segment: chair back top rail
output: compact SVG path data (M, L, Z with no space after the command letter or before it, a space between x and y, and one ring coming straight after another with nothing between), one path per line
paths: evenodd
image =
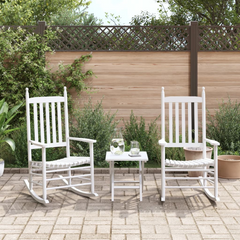
M186 97L184 96L180 97L182 96L177 97L173 96L175 97L165 97L164 100L165 103L170 103L170 102L174 103L172 102L177 103L196 103L194 102L202 103L202 97L196 97L192 96Z
M29 104L34 103L47 103L56 102L54 103L60 102L64 102L64 97L58 96L53 96L51 97L37 97L29 98L28 101Z

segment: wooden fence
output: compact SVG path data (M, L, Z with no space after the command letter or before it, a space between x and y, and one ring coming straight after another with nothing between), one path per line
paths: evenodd
M73 96L76 101L76 107L82 107L84 102L88 101L90 96L94 103L103 99L103 106L106 111L117 112L117 119L129 119L130 114L133 109L135 116L143 116L147 122L154 119L160 115L161 97L161 87L165 86L166 96L173 95L173 96L190 95L190 52L93 52L91 61L85 64L85 69L92 69L96 76L87 81L93 89L93 94L83 94L80 98L73 92ZM218 108L218 104L223 100L231 99L240 101L240 52L198 52L198 95L201 95L201 88L203 85L206 89L206 95L207 109L212 113ZM65 65L72 63L74 59L83 55L87 52L57 52L54 54L46 54L51 67L55 68L61 60Z

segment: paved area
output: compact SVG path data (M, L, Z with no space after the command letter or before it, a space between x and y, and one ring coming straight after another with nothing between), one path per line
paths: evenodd
M143 201L139 202L138 190L115 190L115 201L111 203L111 197L109 191L109 175L106 173L98 173L95 175L96 183L96 191L100 196L89 199L77 195L67 190L54 190L47 196L51 203L47 206L36 203L29 195L22 180L26 177L26 173L5 173L0 179L0 240L29 239L73 240L78 239L100 239L123 240L156 239L171 239L175 240L190 239L196 240L201 239L240 239L240 180L235 180L219 179L219 189L221 201L217 205L207 199L201 190L182 190L176 189L167 192L166 202L164 204L160 202L160 185L161 181L159 172L155 173L148 172L145 177L143 197ZM116 174L119 179L125 178L131 180L138 177L138 175L129 171L125 174L120 171Z

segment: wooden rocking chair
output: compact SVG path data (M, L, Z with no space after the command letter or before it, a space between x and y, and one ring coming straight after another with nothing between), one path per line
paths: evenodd
M187 96L185 97L165 97L164 88L162 88L161 99L161 109L162 139L158 141L161 148L161 172L162 176L161 183L162 187L161 192L161 201L165 201L165 189L174 188L202 188L209 199L215 201L219 201L218 192L218 147L216 146L220 145L217 141L206 139L206 118L205 95L205 89L202 87L202 97ZM203 149L203 157L202 159L186 161L180 161L165 159L165 147L191 147ZM178 172L181 171L202 171L204 176L194 177L167 177L165 172ZM180 186L174 186L166 185L166 180L188 180L186 179L195 180L199 180L200 185ZM214 146L214 159L210 159L206 157L206 143L209 143ZM165 122L165 117L169 119L169 127L168 132L169 140L168 144L165 140ZM192 111L192 106L194 106L194 140L192 140L192 125L191 121ZM198 120L202 117L202 127L201 129L202 137L199 142L199 132ZM199 118L198 109L201 109L201 115ZM169 110L169 114L166 114L166 106ZM213 189L213 193L208 190Z
M28 88L26 88L26 103L27 125L28 162L29 168L29 179L25 179L24 181L32 197L41 204L48 204L49 202L47 198L47 190L63 188L68 188L79 195L88 196L98 196L94 191L94 163L93 144L96 140L81 138L69 137L68 112L67 94L66 87L64 87L64 96L42 97L37 97L29 98ZM80 141L89 143L90 152L88 157L76 157L70 156L70 141ZM55 148L57 147L66 147L66 157L57 160L47 161L46 156L46 148ZM32 149L42 149L42 161L34 161L32 158ZM89 184L91 188L90 192L81 191L77 186L84 186ZM42 196L39 196L34 190L34 186L41 186L42 190ZM57 184L50 186L50 182L59 180L64 183L59 186ZM58 175L57 177L53 175L63 171L68 172L67 176ZM33 123L34 133L33 140L31 134L31 123ZM79 170L88 172L86 173L77 173ZM84 164L89 164L89 166L79 166ZM72 174L72 170L76 171L75 175ZM62 108L64 112L62 115ZM80 181L75 182L76 179ZM33 110L33 116L31 113ZM82 183L81 181L87 181Z

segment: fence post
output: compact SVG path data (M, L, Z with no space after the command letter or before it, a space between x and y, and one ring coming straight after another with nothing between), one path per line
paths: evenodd
M38 34L42 36L44 35L44 34L46 23L45 21L38 21L38 24L36 30L36 34Z
M198 96L198 47L199 43L198 28L198 22L196 21L190 23L190 96ZM194 140L194 106L192 103L192 136Z

